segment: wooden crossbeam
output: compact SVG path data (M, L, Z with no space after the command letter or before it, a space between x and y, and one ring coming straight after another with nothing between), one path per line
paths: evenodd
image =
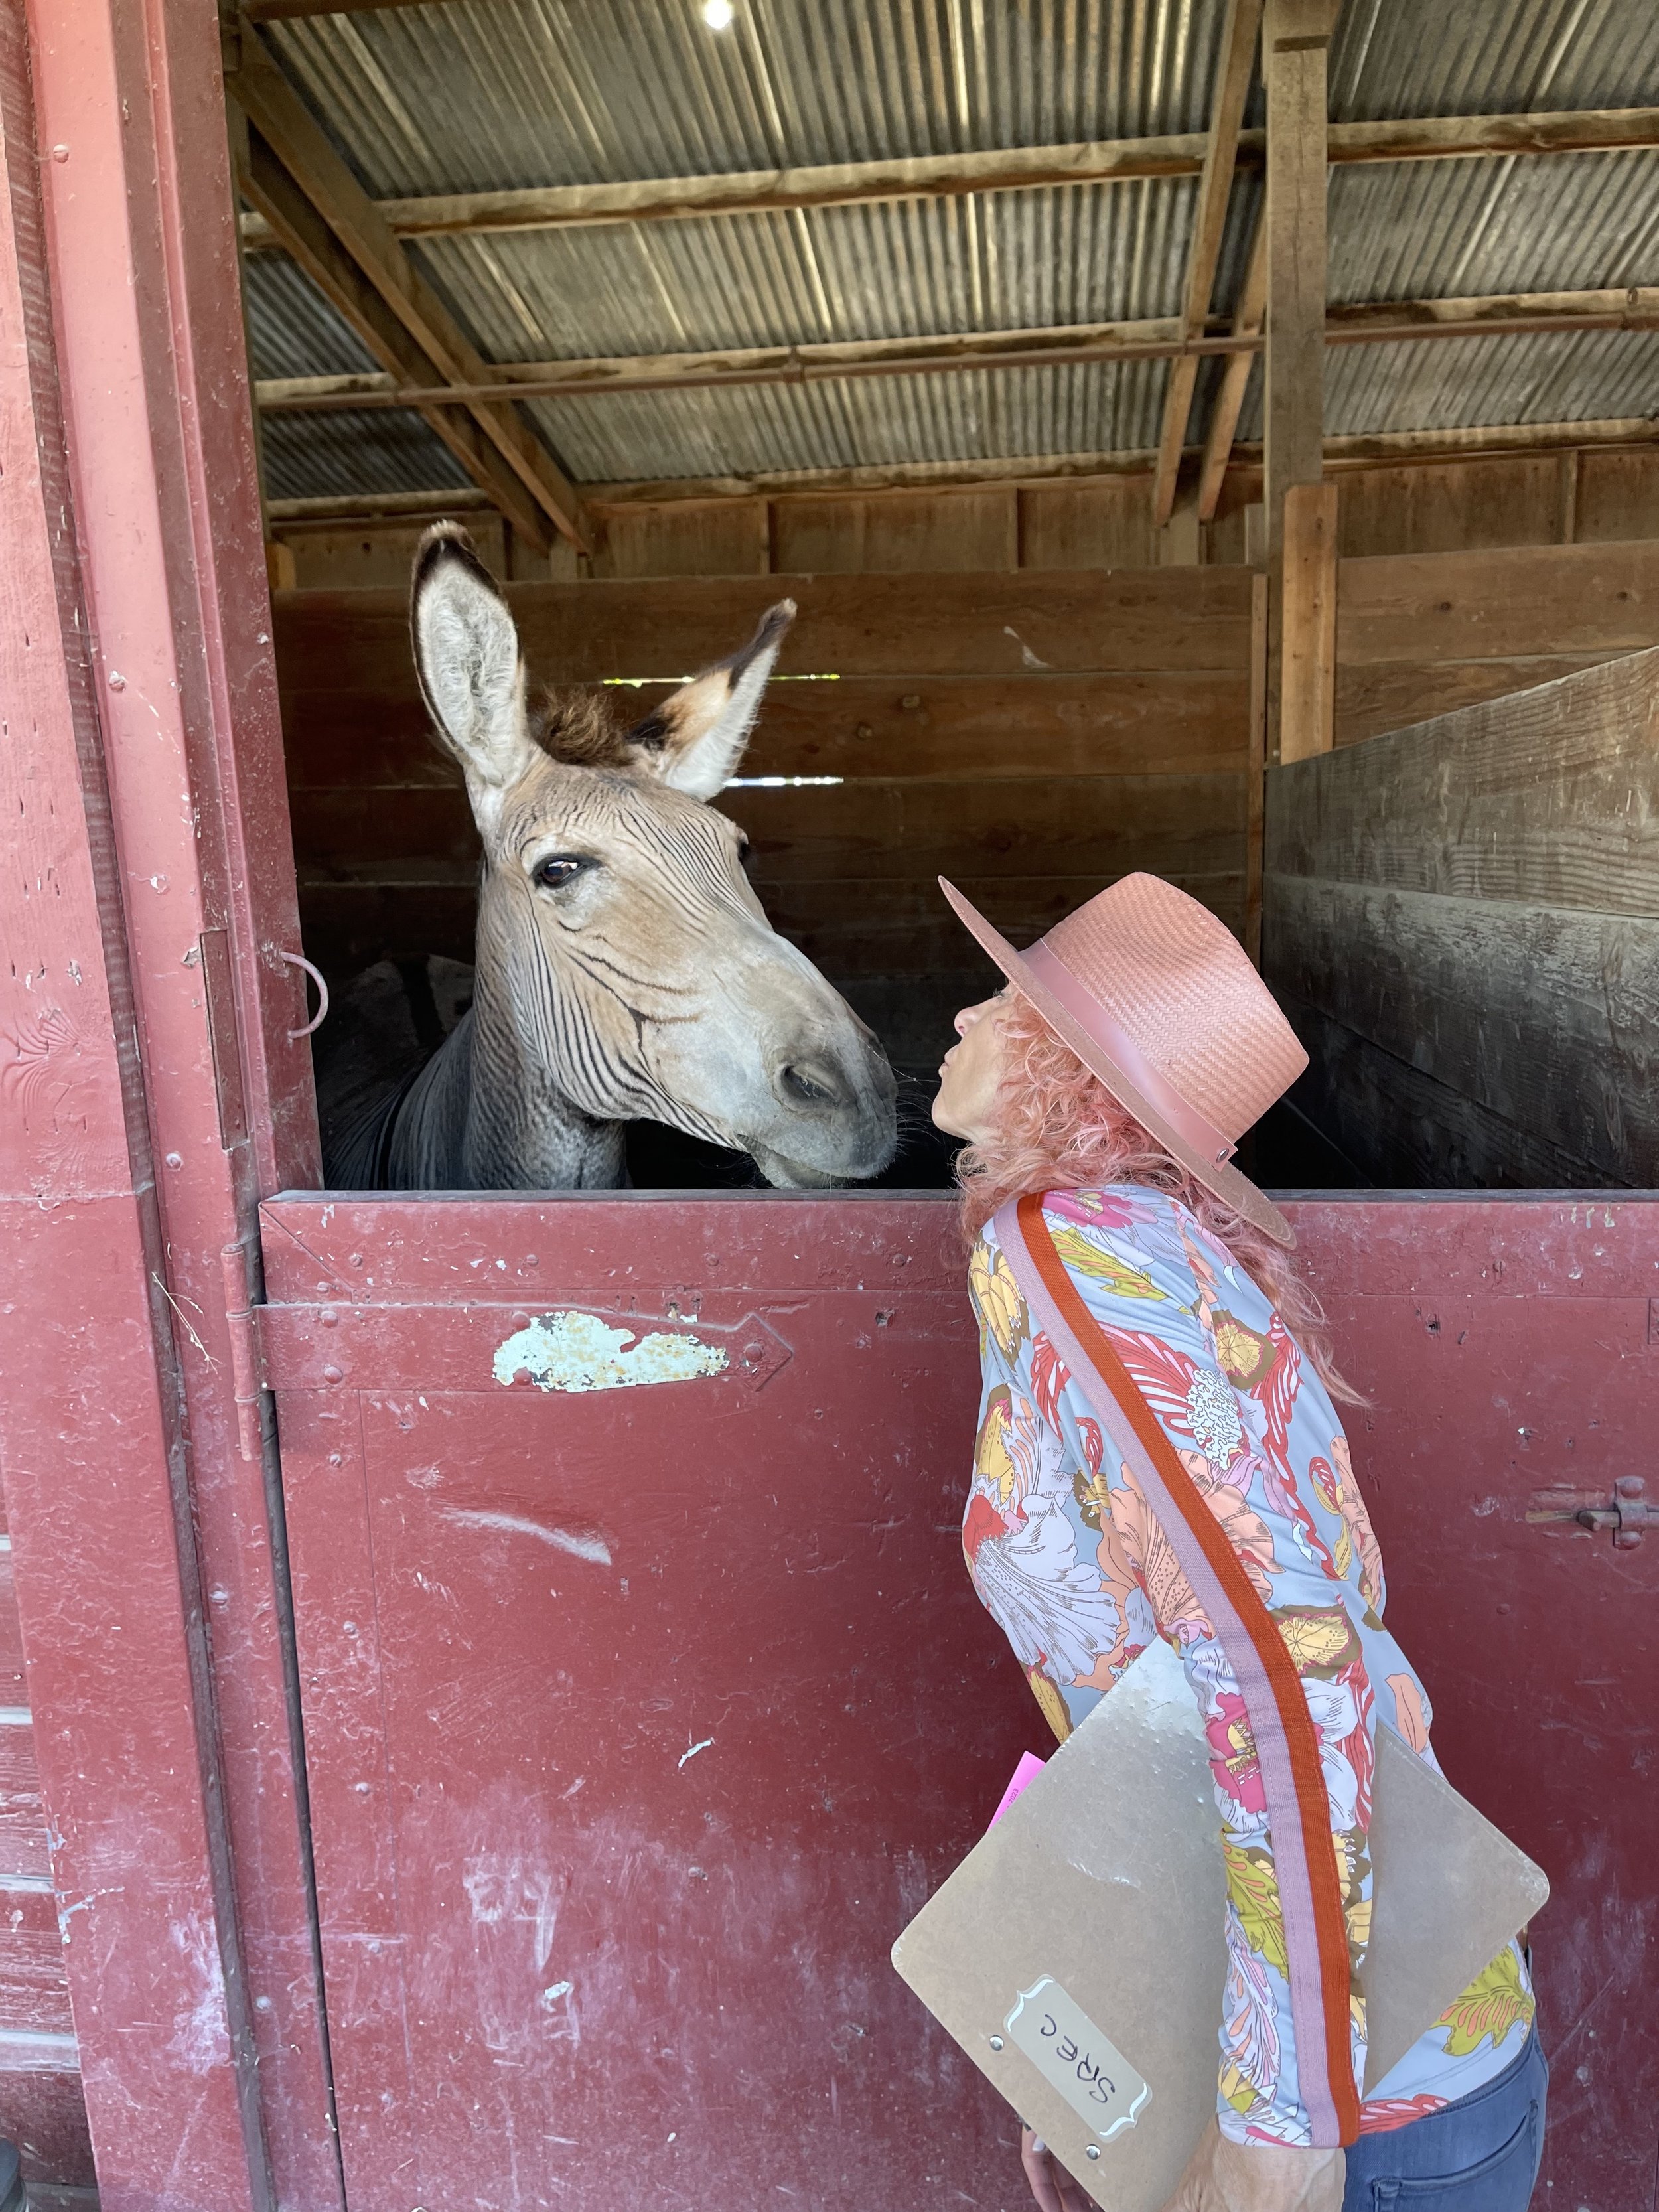
M1111 484L1149 475L1153 456L1149 450L1012 456L987 461L877 464L822 470L771 471L743 476L585 483L582 495L590 512L682 503L714 504L764 497L813 498L975 491L983 487ZM1391 466L1461 463L1474 458L1528 459L1576 452L1643 451L1659 446L1659 419L1638 417L1345 435L1325 441L1326 475ZM273 524L330 523L356 519L421 519L475 510L489 503L481 491L438 489L386 494L346 494L271 501L269 512ZM1260 471L1260 447L1236 447L1233 463L1243 471Z
M1208 133L1188 134L716 175L392 198L373 204L398 237L482 234L757 215L885 201L936 198L1014 189L1116 183L1150 178L1200 176L1209 150ZM1329 126L1326 158L1333 165L1640 149L1659 147L1659 107L1345 123ZM1265 133L1250 130L1237 137L1237 166L1258 172L1265 161ZM243 216L243 243L251 251L278 243L258 216Z
M1182 337L1189 341L1205 334L1233 185L1240 131L1254 67L1263 0L1228 0L1208 142L1194 220L1182 313ZM1199 365L1199 355L1188 351L1172 362L1169 374L1153 482L1153 525L1158 529L1168 525L1174 506L1178 473Z
M276 65L251 22L240 20L227 86L264 149L254 155L252 199L313 273L391 374L425 387L489 384L488 366ZM591 548L591 532L576 490L511 401L478 398L465 403L481 440L468 441L480 465L485 445L529 496L511 501L515 524L542 550L550 543L548 524L585 551ZM446 439L475 482L484 483L478 467ZM491 489L501 480L492 461L486 468ZM410 343L393 343L394 325Z
M495 364L477 385L413 384L404 374L357 373L260 380L255 392L264 412L324 412L400 408L459 408L492 398L523 400L821 381L977 369L1223 356L1228 363L1204 464L1206 490L1219 491L1249 365L1261 350L1265 262L1258 239L1232 329L1185 337L1175 319L1059 326L1015 332L945 334L933 338ZM1327 345L1544 334L1594 330L1659 330L1659 287L1352 304L1330 310L1324 328Z

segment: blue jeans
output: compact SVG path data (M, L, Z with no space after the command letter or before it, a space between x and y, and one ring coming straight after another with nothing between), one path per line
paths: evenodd
M1348 2149L1343 2212L1526 2212L1541 2156L1547 2083L1547 2064L1534 2029L1518 2056L1501 2075L1457 2101L1392 2131L1362 2136Z

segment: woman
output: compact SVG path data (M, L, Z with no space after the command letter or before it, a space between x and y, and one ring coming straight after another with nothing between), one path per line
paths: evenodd
M1430 1759L1428 1696L1383 1625L1382 1565L1332 1399L1357 1401L1333 1366L1318 1307L1285 1258L1289 1225L1230 1162L1235 1142L1303 1071L1307 1056L1225 926L1172 885L1138 874L1104 890L1021 956L946 884L956 913L1010 980L1001 994L958 1014L933 1117L969 1146L959 1159L985 1389L963 1540L976 1591L1009 1638L1054 1732L1063 1739L1156 1634L1173 1644L1201 1708L1224 1832L1229 1973L1221 2021L1217 2115L1171 2200L1171 2212L1524 2212L1540 2156L1546 2078L1521 1948L1510 1945L1363 2102L1365 2021L1356 1981L1370 1917L1369 1790L1378 1719ZM1253 1735L1236 1668L1130 1467L1123 1463L1015 1277L1033 1287L1025 1237L1044 1247L1079 1346L1104 1337L1231 1545L1220 1561L1253 1610L1284 1682L1284 1735L1309 1744L1303 1764ZM1022 2151L1033 2198L1047 2212L1088 2212L1084 2192L1026 2130ZM1330 1862L1284 1841L1330 1834Z

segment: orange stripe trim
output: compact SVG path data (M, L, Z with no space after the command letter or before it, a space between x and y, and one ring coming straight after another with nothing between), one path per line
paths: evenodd
M1079 1293L1054 1247L1038 1194L1026 1194L1018 1202L1018 1214L1029 1253L1046 1286L1079 1341L1090 1352L1243 1623L1269 1681L1290 1758L1314 1910L1325 2022L1327 2071L1344 2144L1358 2139L1359 2116L1349 2028L1351 1981L1348 1943L1329 1809L1316 1734L1297 1673L1285 1643L1215 1516L1200 1496L1151 1408Z

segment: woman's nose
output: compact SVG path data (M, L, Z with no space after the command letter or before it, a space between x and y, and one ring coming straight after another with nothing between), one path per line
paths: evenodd
M993 1001L986 1000L960 1010L954 1018L954 1027L958 1036L963 1036L984 1017Z

